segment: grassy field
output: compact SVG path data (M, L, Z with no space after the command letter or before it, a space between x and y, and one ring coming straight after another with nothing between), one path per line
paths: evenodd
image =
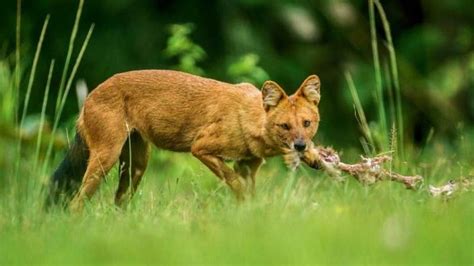
M429 136L423 148L413 148L404 136L397 62L388 24L379 1L369 1L376 95L377 121L367 121L350 73L345 74L356 108L356 118L360 123L362 133L368 144L364 146L365 153L376 153L374 142L383 151L394 149L402 159L399 169L404 174L421 174L426 180L417 191L407 190L400 184L385 181L366 188L350 178L340 184L323 173L302 166L293 173L284 167L281 158L270 158L263 167L257 179L257 195L239 205L225 184L221 183L207 168L189 154L180 154L154 150L146 173L137 194L125 210L114 208L113 197L118 182L116 166L82 214L72 214L59 207L46 212L42 206L44 200L43 189L63 154L53 147L62 145L56 143L66 126L60 121L66 100L93 29L92 24L83 43L75 46L80 49L77 58L71 57L83 2L80 2L62 75L53 118L46 119L46 104L55 61L51 61L39 126L29 122L28 104L42 42L49 20L47 15L28 75L22 75L29 85L20 92L20 28L18 23L14 71L7 59L0 60L0 92L0 265L29 264L218 264L371 264L474 265L474 191L462 191L449 198L432 198L426 189L429 184L440 185L453 178L474 177L474 130L467 126L450 139ZM375 30L374 7L381 16L389 53L387 74L394 84L390 96L394 121L389 121L383 81ZM349 162L357 160L361 150L356 147L334 147L344 153L343 160ZM29 131L34 126L48 131L38 130L28 141L19 144L17 132ZM389 125L397 125L390 136ZM20 8L16 17L20 21ZM49 126L42 126L48 120Z
M41 207L43 200L41 189L44 180L31 171L28 153L26 148L20 172L21 179L4 181L0 189L0 264L83 264L96 263L119 264L139 263L158 264L263 264L416 264L471 265L474 261L474 194L470 192L461 193L449 200L431 198L423 187L416 192L406 190L399 184L387 182L368 187L364 187L352 180L341 184L311 169L301 168L294 173L287 172L278 158L271 159L264 165L259 176L256 197L238 205L228 189L191 155L154 151L152 161L139 191L127 210L117 210L113 204L113 194L117 184L117 169L113 171L82 215L73 215L61 209L44 212ZM425 183L439 184L452 177L474 175L472 134L454 142L457 155L441 143L432 143L408 170L425 175ZM8 156L11 145L2 140L1 146L6 148L3 156ZM2 169L6 170L10 167L3 164ZM347 160L355 157L347 154Z

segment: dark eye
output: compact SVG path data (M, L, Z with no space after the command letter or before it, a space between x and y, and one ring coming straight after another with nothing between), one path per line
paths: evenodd
M290 130L290 125L287 123L282 123L284 124L279 124L280 127L286 130Z
M306 127L309 127L311 125L311 121L307 120L305 120L303 124L305 128Z

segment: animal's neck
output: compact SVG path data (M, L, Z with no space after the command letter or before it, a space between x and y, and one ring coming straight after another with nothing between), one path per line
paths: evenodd
M252 108L253 112L245 112L241 118L242 123L241 127L246 140L247 148L249 149L253 156L257 157L262 158L270 157L278 155L282 153L278 147L277 143L269 136L271 136L269 131L266 127L267 123L267 117L262 105L260 101L257 101L258 107L256 106Z
M273 139L270 136L268 130L264 127L263 126L260 135L255 138L254 147L253 153L258 157L264 158L278 155L282 153L280 149Z

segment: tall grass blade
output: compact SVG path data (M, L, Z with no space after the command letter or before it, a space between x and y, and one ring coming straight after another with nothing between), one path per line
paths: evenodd
M86 37L83 43L70 75L67 83L65 89L62 99L61 99L58 111L55 115L54 122L51 134L52 137L49 142L45 159L43 166L42 173L45 173L52 151L54 137L56 133L61 115L74 78L83 56L86 49L94 28L94 23L90 27Z
M42 46L48 25L50 16L47 15L43 25L38 43L33 61L32 67L29 78L28 85L24 101L22 114L21 116L20 123L18 131L18 140L17 153L18 157L16 161L15 176L16 177L18 173L21 155L21 137L23 126L27 111L32 87L34 82L36 71L37 64L39 59L39 56L41 52Z
M74 78L85 51L95 26L93 23L90 27L86 37L77 58L70 75L67 83L65 89L64 95L63 95L59 111L60 111L60 115L61 114L65 104L67 97L72 86L72 81L73 83Z
M373 148L369 147L369 143L368 145L367 140L365 137L360 137L359 140L363 149L364 153L368 155L370 154L374 154Z
M21 0L17 0L17 4L16 25L16 39L15 46L16 44L15 55L15 87L16 92L14 100L15 106L16 106L14 111L15 113L15 125L19 124L18 123L19 115L19 95L21 79L21 64L20 59L21 59L20 55L21 35Z
M41 112L39 130L37 138L36 148L35 155L35 166L34 168L36 172L38 166L40 149L42 141L42 136L45 122L46 110L49 93L52 76L54 70L55 60L53 59L50 64L47 81L44 94Z
M382 131L380 135L382 139L382 149L386 150L388 148L387 141L387 133L388 135L386 117L383 96L382 71L381 71L377 41L377 36L375 24L374 5L374 0L369 0L369 12L370 24L371 42L372 52L374 64L375 80L376 86L376 97L378 112L379 120L379 124Z
M24 101L23 109L22 114L20 121L20 126L19 128L20 132L21 132L28 108L31 91L34 81L35 77L37 64L39 59L39 55L40 55L44 38L48 25L50 17L51 16L47 15L43 25L42 29L35 54L30 74L26 93Z
M390 150L396 152L398 148L397 145L397 138L398 140L397 134L398 136L397 128L395 124L396 123L392 123L391 133L390 138ZM390 172L392 171L393 165L393 161L390 161Z
M71 58L74 47L74 45L78 30L79 26L79 23L81 15L84 2L84 0L80 0L75 19L71 33L68 49L66 57L65 63L61 77L56 104L56 108L55 111L58 112L63 94L66 82L67 72L68 72Z
M399 83L398 69L396 57L396 54L393 43L390 26L385 12L381 3L377 0L370 0L374 1L381 19L386 37L387 41L387 48L389 52L390 66L392 77L393 82L395 90L396 108L397 117L398 135L398 144L400 158L403 162L405 157L404 146L404 133L403 126L404 124L403 119L403 115L401 103L401 91Z
M364 136L371 148L371 153L374 154L376 153L375 148L373 137L371 132L361 103L353 80L350 74L351 73L345 72L344 74L350 91L354 102L356 112L356 116ZM363 149L367 150L367 148Z
M386 61L385 63L384 61L384 71L383 71L385 78L385 84L387 84L388 90L387 88L389 103L389 108L390 120L388 121L391 121L392 127L397 125L392 124L396 121L396 118L394 92L394 90L391 76L390 72L390 68Z

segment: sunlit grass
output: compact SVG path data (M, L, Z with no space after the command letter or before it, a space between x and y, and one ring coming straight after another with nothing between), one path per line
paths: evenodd
M238 205L225 183L221 183L210 171L191 155L154 151L150 165L138 192L126 210L117 210L113 204L113 196L118 183L118 166L113 169L99 191L81 215L74 215L60 208L45 212L40 208L44 198L41 192L41 184L38 178L14 183L16 194L8 184L3 184L0 196L0 264L22 263L166 263L289 263L386 264L390 263L469 264L474 260L472 253L474 200L472 192L462 193L449 200L431 198L423 189L416 192L405 190L401 185L388 182L365 188L351 179L344 183L336 183L321 173L305 167L292 174L283 167L279 158L270 159L263 167L258 179L256 197ZM468 152L472 144L461 149L455 164L436 158L438 153L448 152L442 143L434 143L435 149L431 149L420 159L430 165L415 170L425 175L427 182L437 184L462 174L474 174L474 169L468 164L473 158ZM35 176L28 164L23 164L21 176ZM22 256L25 249L29 250L28 256Z
M425 190L426 184L441 184L452 178L474 176L474 132L468 131L461 133L449 143L430 136L422 149L407 148L403 169L409 174L417 173L424 176L425 184L417 192L405 190L400 184L384 182L366 188L352 180L339 184L320 172L303 167L292 173L282 166L281 158L269 159L258 176L256 196L241 204L237 203L227 186L219 181L207 168L189 154L172 153L155 150L141 186L126 210L117 209L112 203L118 183L118 165L112 170L93 199L87 203L83 214L76 215L58 207L46 212L43 208L45 183L61 156L60 152L54 157L50 138L45 157L40 156L46 105L54 69L54 60L50 65L41 113L39 134L33 146L24 145L20 155L16 155L16 144L1 138L0 176L8 178L0 178L0 265L23 264L124 264L137 263L160 264L344 264L437 264L468 265L474 263L474 197L472 191L460 193L449 199L432 199ZM381 71L377 47L373 47L378 101L379 123L383 124L384 148L404 147L402 121L397 119L402 116L396 60L388 25L379 1L369 1L373 20L374 5L382 18L390 52L388 64L384 71L386 83L393 83L394 93L388 95L396 114L388 120L382 112L386 112ZM59 130L59 119L75 75L92 33L92 25L69 74L69 69L83 4L80 0L59 87L61 92L56 102L52 136ZM368 143L365 147L366 153L375 153L375 141L351 76L347 72L346 79L354 100L358 118ZM16 61L13 84L20 85L20 30L21 2L18 0ZM358 154L350 153L343 156L345 161L357 158ZM26 98L20 124L29 105ZM30 73L30 80L34 80L36 62ZM32 85L27 86L27 96L31 92ZM14 176L15 165L20 166Z

